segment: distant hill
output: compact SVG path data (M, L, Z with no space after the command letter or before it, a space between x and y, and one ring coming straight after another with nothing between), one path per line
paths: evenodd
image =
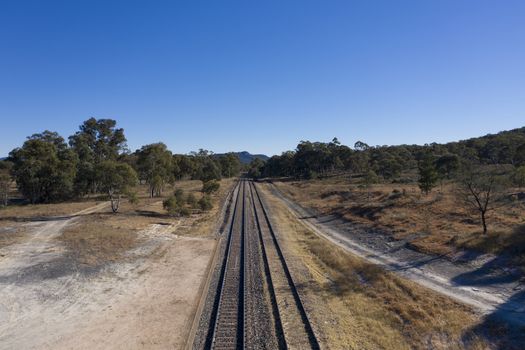
M264 161L268 160L270 158L266 155L262 154L252 154L246 151L241 151L243 152L234 152L232 153L236 154L242 164L249 164L253 159L258 158ZM214 154L217 156L221 156L225 154L223 154Z

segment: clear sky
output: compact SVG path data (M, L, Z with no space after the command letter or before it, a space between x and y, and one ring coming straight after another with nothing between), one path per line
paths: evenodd
M300 139L327 141L336 136L346 145L361 140L372 145L410 143L444 142L525 126L525 1L441 0L395 0L329 1L292 0L187 1L0 0L0 157L20 145L28 135L48 129L59 132L65 137L75 132L82 121L90 117L117 119L125 130L131 150L152 142L163 141L175 152L184 153L201 148L222 152L232 150L271 154L294 148Z

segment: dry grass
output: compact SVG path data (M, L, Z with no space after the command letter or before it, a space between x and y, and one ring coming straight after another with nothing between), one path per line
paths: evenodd
M433 254L447 254L459 247L470 247L489 252L494 250L494 237L499 236L497 250L509 250L515 241L510 238L517 226L525 223L525 202L512 202L489 213L489 229L493 234L489 237L480 236L481 228L478 216L459 199L452 183L439 186L427 196L421 194L416 184L380 184L372 186L369 198L367 191L354 181L340 178L294 182L275 182L280 189L302 205L314 208L325 214L335 214L354 222L383 229L391 234L397 239L407 239L416 249ZM476 236L476 242L483 239L486 243L469 245L467 241Z
M82 210L96 205L102 202L99 201L87 200L85 201L68 202L53 204L17 205L13 205L6 207L0 207L0 222L5 221L29 221L37 218L44 217L61 216L70 215Z
M2 227L0 225L0 248L1 248L17 243L21 241L25 238L26 234L26 228L18 226Z
M309 307L316 319L316 324L324 334L328 347L336 349L460 349L464 348L481 349L486 347L484 341L468 330L478 325L479 319L469 308L452 300L399 277L350 254L311 232L301 223L296 220L279 201L274 199L266 192L273 208L272 215L276 219L281 240L288 257L299 257L288 259L297 262L293 266L295 279L308 286L302 290L307 297ZM307 272L302 275L298 273L298 265L306 266Z
M211 196L213 207L210 211L201 213L197 216L192 216L192 220L186 224L179 227L177 233L181 235L204 236L211 236L215 234L214 230L222 208L222 206L225 202L228 194L238 179L232 178L230 179L222 179L220 182L220 186L219 191ZM194 193L197 200L203 195L199 192L202 187L202 183L198 181L198 188L193 187Z
M221 180L220 192L211 197L215 208L209 212L196 212L189 217L181 218L169 216L163 208L162 201L174 192L174 188L167 188L163 193L163 197L149 198L145 187L138 188L139 202L135 204L123 201L117 214L111 213L109 209L102 213L98 213L82 216L76 224L66 228L58 239L64 243L71 255L78 263L90 266L99 266L105 263L112 262L125 258L125 252L140 243L140 232L153 224L168 225L177 224L176 233L180 235L213 235L212 229L220 209L220 204L235 181L232 179ZM201 181L179 181L173 187L183 189L186 194L192 193L198 198L200 197Z
M137 239L137 231L128 229L129 228L115 227L101 217L95 214L89 222L84 221L79 224L69 227L63 232L59 238L65 245L68 249L68 251L77 263L90 266L99 266L105 263L117 261L123 257L125 252L136 245Z

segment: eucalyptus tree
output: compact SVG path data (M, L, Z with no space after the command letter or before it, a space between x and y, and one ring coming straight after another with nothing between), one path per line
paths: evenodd
M19 190L31 203L50 202L70 198L73 194L73 185L76 174L76 167L78 160L77 156L67 145L62 137L55 132L45 131L43 133L31 135L25 142L22 147L17 148L10 152L9 157L13 164L11 172Z
M95 171L95 178L101 191L107 194L111 203L112 212L117 213L119 209L122 196L129 193L130 189L137 184L138 180L135 170L128 164L111 160L105 160L97 164Z
M98 191L98 184L96 181L96 169L97 165L104 161L111 160L117 160L120 155L127 150L126 141L123 128L117 128L117 122L112 119L101 119L89 118L79 127L79 131L69 137L69 143L72 148L78 155L78 175L75 181L75 189L78 194L94 193Z
M150 197L161 196L164 188L167 183L172 182L175 176L174 171L173 154L168 150L166 145L162 143L157 143L143 146L137 153L137 166L140 179L145 181L149 186L149 193Z

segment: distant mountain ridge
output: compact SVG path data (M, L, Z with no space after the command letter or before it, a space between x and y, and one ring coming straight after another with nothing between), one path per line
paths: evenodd
M262 154L252 154L246 151L241 151L243 152L231 152L233 153L237 156L242 164L249 164L252 160L256 158L260 159L264 161L268 160L270 158L266 155ZM221 156L225 154L223 153L221 154L214 154L217 156Z

